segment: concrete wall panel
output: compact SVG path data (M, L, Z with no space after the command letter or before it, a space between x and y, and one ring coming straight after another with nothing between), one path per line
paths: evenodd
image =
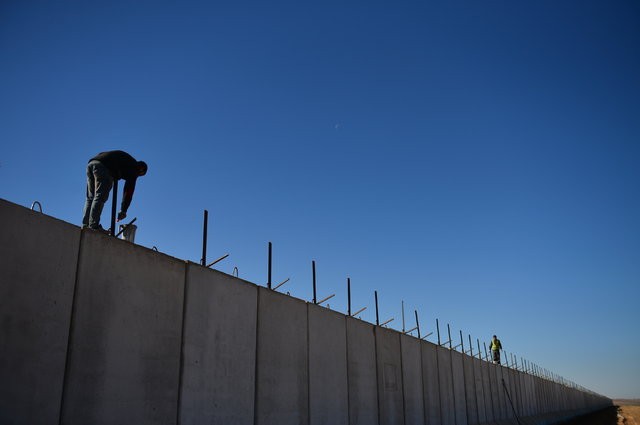
M185 263L147 249L93 231L84 231L82 236L70 347L68 372L63 407L63 424L120 424L124 423L149 424L174 424L177 414L185 272Z
M455 425L455 408L453 382L451 363L451 356L449 348L437 347L438 369L440 392L440 405L441 425Z
M419 339L407 335L401 334L402 372L404 403L405 425L424 425L425 418L424 413L424 394L421 349L421 344Z
M0 423L23 424L57 424L59 419L73 295L80 238L80 230L74 226L0 199L0 324L0 383Z
M403 389L401 356L399 332L379 327L375 327L377 363L380 425L404 425L404 412Z
M500 402L500 396L501 390L499 382L497 378L497 366L491 363L487 363L488 377L488 381L490 386L492 403L492 407L493 421L496 422L503 419L502 412L502 408Z
M491 366L487 361L482 361L481 365L483 381L483 390L485 402L485 408L486 422L489 423L496 421L496 416L494 412L494 401L493 403L494 393L493 386L490 377L490 373L489 371Z
M424 341L421 343L422 349L423 381L424 385L424 397L425 415L426 423L430 425L441 424L440 409L440 389L438 373L437 346L429 342Z
M502 385L503 393L505 397L505 404L506 408L505 417L509 419L514 419L515 402L514 397L515 393L514 392L511 384L510 373L510 369L506 367L502 367L501 369Z
M499 405L499 414L498 418L501 420L507 419L507 403L503 384L502 371L503 367L500 365L496 365L498 366L494 366L495 375Z
M357 319L347 317L348 382L349 388L349 415L350 425L378 425L377 369L374 326Z
M482 377L482 369L483 365L481 360L477 358L472 359L473 364L473 368L475 389L476 394L477 416L477 422L480 424L487 422L486 409L487 402Z
M308 307L309 327L309 393L310 425L349 425L348 396L348 388L346 319L344 315L310 303Z
M256 425L307 425L309 412L308 399L308 380L307 309L306 302L260 287L258 301L258 330L256 395Z
M187 271L183 356L183 367L179 413L181 425L193 425L205 423L223 423L227 425L253 425L254 417L257 302L257 287L219 272L189 263Z
M466 411L467 423L470 425L478 424L478 401L477 399L478 393L476 389L476 385L474 371L474 358L464 355L462 359L464 367L464 385L465 389Z
M467 425L467 409L466 398L465 381L463 359L463 355L453 349L451 352L452 371L453 379L454 401L455 411L455 421L457 425Z

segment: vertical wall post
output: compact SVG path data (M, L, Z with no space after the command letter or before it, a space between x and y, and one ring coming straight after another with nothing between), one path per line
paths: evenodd
M268 278L267 285L268 289L271 289L272 285L272 244L270 241L268 244Z
M378 296L377 291L374 291L375 299L376 320L376 325L379 326L379 318L378 301Z
M112 201L111 222L110 234L111 236L115 236L116 232L115 230L116 220L117 200L118 188L118 179L114 178L113 187Z
M206 258L207 242L207 238L208 216L208 212L205 208L204 212L203 235L202 254L201 265L206 266Z
M313 288L313 303L316 304L317 304L316 290L316 272L315 261L312 261L312 268Z
M347 289L348 295L348 316L351 316L351 287L350 278L347 278Z

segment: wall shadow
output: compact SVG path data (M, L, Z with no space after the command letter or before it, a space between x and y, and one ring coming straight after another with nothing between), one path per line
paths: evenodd
M566 422L562 422L562 425L618 425L618 414L619 406L611 406L596 412L576 418Z

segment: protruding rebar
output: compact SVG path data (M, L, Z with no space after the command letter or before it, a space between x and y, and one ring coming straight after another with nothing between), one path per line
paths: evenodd
M418 329L417 325L416 327L414 327L408 330L402 332L405 334L410 334L414 331Z
M378 300L378 296L377 291L374 291L375 299L376 320L376 325L378 326L380 325L379 320Z
M115 237L119 237L125 230L137 220L137 217L136 217L129 223L123 226L122 225L122 229L115 235Z
M226 254L224 255L210 263L211 264L206 265L207 268L209 268L217 263L221 261L229 256L229 254Z
M34 207L37 205L39 208L39 212L41 213L43 212L41 203L38 201L34 201L31 206L31 210L34 210Z
M317 304L316 291L316 272L315 261L312 261L312 268L313 288L313 303L316 304Z
M420 328L419 323L417 310L414 310L416 322L416 327L418 335L418 338L421 338L420 332Z
M447 328L449 341L448 341L450 350L452 347L452 340L451 336L450 327L449 323L447 323Z
M317 302L318 305L320 305L326 301L334 297L336 295L334 294L333 294Z
M402 317L402 331L404 334L405 330L405 319L404 306L404 302L402 299L401 303Z
M268 289L271 289L272 277L272 244L270 241L268 244L268 276L267 285Z
M347 278L347 289L348 295L348 316L351 316L351 285L350 278Z
M436 324L437 336L437 340L439 347L441 344L441 339L440 335L439 322L438 318L436 318Z
M207 242L208 220L208 212L205 208L204 212L203 221L203 233L202 252L201 265L205 266L206 264L206 258Z
M381 324L380 325L380 326L384 326L394 320L394 318L392 318L388 320Z
M277 285L273 288L274 291L278 289L280 287L286 283L291 279L289 278L286 279L282 282Z
M354 317L361 313L362 312L367 309L367 307L363 307L363 308L354 313L350 316Z

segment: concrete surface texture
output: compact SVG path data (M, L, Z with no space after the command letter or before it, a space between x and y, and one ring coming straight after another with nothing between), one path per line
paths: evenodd
M349 401L349 415L350 425L378 424L378 395L377 370L374 326L360 320L347 317L347 338Z
M188 424L299 425L550 424L613 405L611 399L510 368L494 365L455 350L365 322L192 263L185 262L133 244L74 226L0 199L0 383L0 424Z
M173 424L177 413L185 273L185 263L97 232L86 231L82 235L70 338L67 371L64 390L62 422L66 424L93 424L138 423Z
M195 425L205 423L223 423L229 425L247 425L254 423L255 369L257 322L257 303L258 291L256 286L244 283L237 283L235 279L225 274L209 270L196 264L187 265L186 296L183 330L182 368L179 416L181 425Z

